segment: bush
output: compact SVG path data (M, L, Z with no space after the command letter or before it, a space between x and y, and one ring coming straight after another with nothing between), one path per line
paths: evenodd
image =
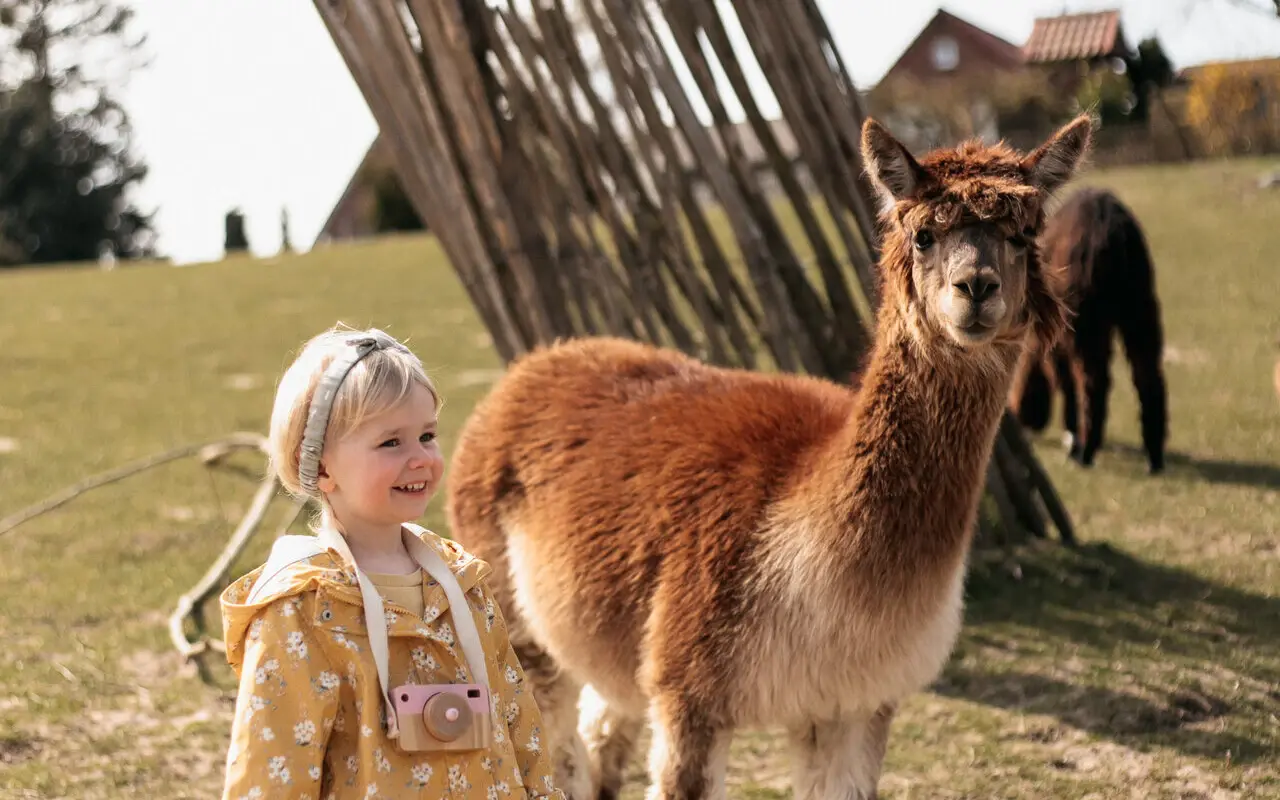
M1208 155L1228 155L1273 151L1280 146L1280 66L1247 68L1229 64L1213 64L1200 69L1188 91L1185 105L1186 120Z

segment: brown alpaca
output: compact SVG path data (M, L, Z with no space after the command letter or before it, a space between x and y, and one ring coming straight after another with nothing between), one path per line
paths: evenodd
M618 339L571 340L533 353L515 363L464 426L452 464L447 509L455 539L495 566L495 587L545 719L544 742L555 755L561 787L576 800L617 797L635 739L647 719L652 731L650 799L723 797L730 738L737 727L781 726L791 733L795 798L874 798L894 707L938 676L960 627L963 575L986 466L1014 367L1029 337L1051 341L1066 323L1056 284L1040 272L1035 244L1046 196L1068 179L1090 142L1091 124L1081 117L1029 155L973 143L917 160L877 122L865 123L862 145L869 175L883 196L882 303L873 353L857 391L817 378L714 368L672 351ZM579 693L594 706L579 722Z

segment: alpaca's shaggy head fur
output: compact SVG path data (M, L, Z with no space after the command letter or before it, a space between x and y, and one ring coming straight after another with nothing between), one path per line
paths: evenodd
M935 151L919 161L879 123L868 118L863 128L862 151L868 174L881 199L881 220L884 231L881 266L882 293L889 311L901 316L920 344L936 352L971 352L999 342L1022 341L1029 333L1041 344L1053 343L1066 326L1067 312L1062 300L1061 281L1042 269L1036 242L1048 197L1071 177L1090 145L1093 123L1084 115L1059 131L1044 144L1025 156L1004 145L967 142L955 148Z

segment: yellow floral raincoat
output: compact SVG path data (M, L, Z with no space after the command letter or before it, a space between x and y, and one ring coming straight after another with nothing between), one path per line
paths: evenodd
M488 666L488 683L495 695L492 746L484 751L449 753L405 753L386 735L381 721L385 713L365 625L360 589L353 571L332 548L291 565L274 576L252 602L247 601L264 567L248 573L223 591L221 603L228 662L241 678L227 761L223 798L342 800L349 798L427 798L431 800L565 798L553 785L551 765L541 745L541 716L510 643L501 611L482 581L492 568L449 541L426 531L420 538L439 553L457 577L479 631ZM465 658L455 640L448 600L442 587L425 575L423 617L387 601L390 685L470 682Z

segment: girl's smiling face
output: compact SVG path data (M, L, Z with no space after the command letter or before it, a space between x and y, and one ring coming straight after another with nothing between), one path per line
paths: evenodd
M437 408L432 392L415 382L405 397L389 409L365 420L340 439L325 445L318 483L344 532L349 535L384 531L421 517L440 484L444 469L444 459L437 440Z

